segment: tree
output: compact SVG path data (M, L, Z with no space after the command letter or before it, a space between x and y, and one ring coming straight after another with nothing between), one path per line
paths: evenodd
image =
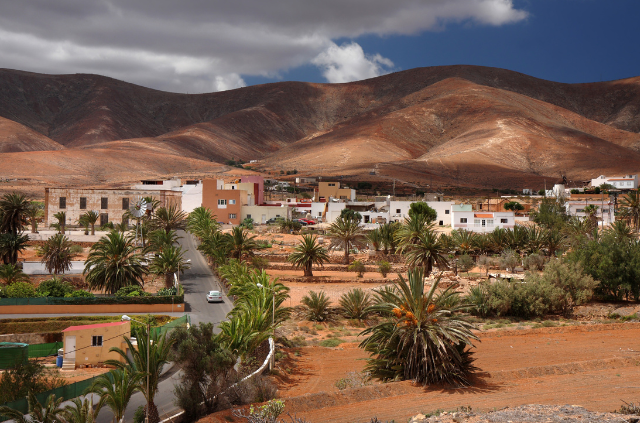
M120 356L120 360L106 360L105 364L116 367L122 374L140 375L140 379L132 379L132 383L136 389L142 392L150 405L149 414L149 423L158 423L159 419L158 410L154 402L154 398L158 391L158 385L162 367L169 362L169 356L173 345L175 341L165 335L159 335L157 331L149 334L144 326L138 330L136 335L137 343L137 348L133 346L129 338L125 338L128 352L116 347L111 347L110 352L115 352ZM147 367L149 370L148 378L149 382L149 386L147 386ZM147 353L150 359L147 361Z
M28 235L7 233L0 233L0 256L5 264L17 264L19 252L26 250L29 239Z
M172 230L166 231L162 229L158 229L149 233L148 238L148 244L145 250L149 252L162 252L166 248L170 247L177 243L180 238L176 232Z
M418 215L423 216L427 223L428 224L435 221L437 218L437 212L432 208L425 202L415 202L410 204L410 208L408 214L413 219L417 218Z
M329 320L332 318L329 314L329 306L331 302L329 298L323 290L318 293L314 291L309 291L308 295L303 296L301 302L304 308L304 315L308 320L320 322Z
M445 255L446 252L439 240L436 232L432 230L427 230L418 235L416 242L405 248L407 263L410 267L414 268L419 266L423 268L423 274L428 277L432 271L434 266L438 266L440 268L444 268L448 267L448 261Z
M92 398L85 395L84 399L76 398L71 400L72 404L66 406L62 414L64 423L95 423L98 414L100 410L98 407L94 410Z
M0 416L3 416L16 423L29 423L33 422L44 423L59 423L64 410L60 406L64 398L58 398L53 394L48 396L44 404L39 403L33 391L29 391L27 398L29 410L27 414L24 414L18 410L5 406L0 406Z
M225 348L213 332L214 327L212 323L200 323L187 328L178 328L172 333L174 362L182 369L182 376L179 384L175 386L176 403L186 412L186 421L196 421L199 417L214 412L219 398L219 394L227 388L233 378L229 377L234 371L233 367L236 362L235 358L229 350Z
M561 230L565 223L569 220L569 216L567 214L564 201L560 199L560 200L545 198L539 205L537 210L531 211L531 216L533 221L549 229L557 230Z
M457 267L463 272L467 272L467 276L468 275L470 270L475 266L475 263L472 257L466 254L462 254L457 260Z
M144 276L148 271L143 262L144 258L140 252L139 248L134 245L133 238L116 231L112 231L92 246L85 264L84 275L87 282L93 289L102 289L111 294L115 294L121 287L133 285L142 285Z
M365 319L372 313L371 308L373 304L373 299L369 293L359 288L354 288L341 296L339 300L340 310L345 317L352 319Z
M227 237L222 232L218 231L203 238L198 248L209 260L214 266L218 266L223 265L227 262L229 254L229 246L226 241Z
M377 228L373 230L368 232L366 236L367 240L370 244L370 245L377 253L380 249L382 244L383 244L383 240L381 232L379 228Z
M379 229L381 234L382 242L382 246L384 254L387 255L389 251L393 254L397 253L396 252L396 245L397 243L396 238L396 234L401 225L395 222L389 222L381 225Z
M343 208L345 209L342 209L339 217L343 219L344 220L352 220L357 222L360 223L362 219L362 215L359 213L351 209Z
M364 237L359 226L359 221L348 219L344 219L340 217L328 227L328 234L331 238L330 249L341 247L344 248L344 260L345 264L349 264L349 252L352 247L357 247L359 248L364 246L362 242Z
M504 204L504 209L509 211L513 211L515 212L524 210L524 206L523 205L516 201L511 201Z
M112 370L107 373L99 375L94 381L88 391L96 394L100 396L99 407L106 406L111 409L114 416L113 423L122 423L127 406L133 394L140 389L140 382L145 379L145 371L131 371L121 366L119 368ZM132 353L138 350L130 346ZM124 338L129 342L128 338Z
M371 309L391 318L366 329L360 334L367 337L359 346L370 354L366 368L374 377L385 380L405 379L424 384L446 383L465 386L470 384L469 375L474 370L472 354L468 348L473 347L472 340L479 339L472 332L473 326L461 313L467 309L467 305L462 303L452 287L438 292L439 280L436 280L430 290L425 293L424 274L421 268L409 272L407 278L402 277L392 289L381 289L377 290L378 302Z
M57 219L58 223L55 223L51 225L62 234L65 234L66 224L66 212L64 211L60 211L56 213L55 213L53 217Z
M584 212L592 227L594 227L594 228L598 226L598 220L599 220L597 215L599 207L594 205L588 205L584 208Z
M22 232L22 228L28 223L27 218L30 204L25 195L15 193L5 194L0 201L0 233L8 233L15 236Z
M52 279L46 280L41 282L36 289L39 296L44 297L64 297L72 292L73 292L73 287L67 282L54 276Z
M7 264L5 265L0 265L0 281L5 285L10 285L16 282L28 282L30 279L20 268L15 265L11 264Z
M149 270L152 273L165 276L165 287L169 288L173 286L173 278L175 273L180 271L184 274L184 270L189 269L190 266L184 257L184 252L180 246L172 246L174 245L163 248L164 249L155 255L151 262Z
M19 361L12 366L6 369L0 375L0 404L28 397L29 393L38 394L65 385L64 380L51 376L46 370L43 364L34 360L29 360L25 362Z
M31 224L31 233L38 233L38 224L39 220L45 216L43 211L44 207L42 203L34 201L33 200L30 204L26 214L28 222Z
M57 275L71 269L71 263L76 256L78 255L71 252L71 248L74 244L64 235L60 234L56 234L49 238L39 250L38 253L41 257L41 263L45 264L45 269L52 274Z
M312 235L303 235L301 243L296 246L293 253L287 257L287 261L291 263L298 268L302 267L304 270L304 277L313 277L312 268L312 264L319 264L321 267L325 262L329 261L329 257L325 248L324 248L317 243L317 237Z
M163 229L166 231L175 230L181 228L186 217L186 213L179 209L176 204L171 203L166 207L161 207L155 210L152 220L152 225L154 228Z
M187 230L201 240L203 240L219 230L219 225L215 215L213 215L209 209L204 207L198 207L191 212L187 218Z
M471 231L462 229L452 231L453 242L454 242L458 251L464 254L467 254L475 249L475 239L478 235Z
M254 257L254 251L262 248L256 241L256 236L250 236L248 230L242 227L238 226L233 228L230 234L225 234L224 241L231 257L240 260L247 257Z
M413 244L417 242L419 235L426 231L432 230L433 224L428 221L428 216L421 214L416 214L416 215L408 217L395 233L395 238L400 248L400 251L403 252Z
M631 225L635 228L636 232L640 231L640 190L631 191L620 200L620 205L622 216L628 219Z

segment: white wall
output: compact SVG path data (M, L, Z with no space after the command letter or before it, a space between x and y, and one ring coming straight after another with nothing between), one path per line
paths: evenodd
M185 185L179 188L182 192L182 210L187 213L191 213L195 208L202 206L203 191L202 190L202 183L195 185Z
M453 229L462 229L477 232L490 232L497 228L513 228L515 224L515 214L512 212L491 212L471 211L456 211L455 208L452 212L452 225ZM466 223L460 220L466 219Z
M241 221L248 217L251 217L255 223L261 224L265 223L269 219L279 217L286 219L288 218L287 213L289 207L267 206L241 206Z
M437 217L435 223L438 226L446 226L451 225L451 207L454 202L448 201L436 202L426 202L426 204L437 212ZM389 201L389 219L393 221L402 221L409 216L408 212L411 204L418 201Z

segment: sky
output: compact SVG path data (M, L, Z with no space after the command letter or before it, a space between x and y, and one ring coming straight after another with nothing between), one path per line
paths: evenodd
M465 64L505 68L548 80L571 83L619 79L640 75L640 0L232 0L24 0L1 2L0 7L0 67L49 74L94 73L165 91L189 93L212 92L277 81L297 81L343 83L419 67Z

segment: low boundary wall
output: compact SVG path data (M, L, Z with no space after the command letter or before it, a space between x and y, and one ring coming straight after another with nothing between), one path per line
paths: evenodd
M0 306L0 315L7 314L90 314L113 313L147 313L170 312L185 312L184 303L176 304L115 304L65 305L6 305Z

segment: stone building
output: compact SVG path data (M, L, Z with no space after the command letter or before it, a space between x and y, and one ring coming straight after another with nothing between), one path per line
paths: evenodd
M151 197L159 201L161 207L173 204L182 210L182 191L177 191L153 189L88 189L64 188L45 188L45 228L58 221L53 216L60 211L66 212L66 225L76 225L81 215L88 211L94 210L101 214L96 226L100 226L110 222L117 224L122 222L123 214L141 198L146 197Z

